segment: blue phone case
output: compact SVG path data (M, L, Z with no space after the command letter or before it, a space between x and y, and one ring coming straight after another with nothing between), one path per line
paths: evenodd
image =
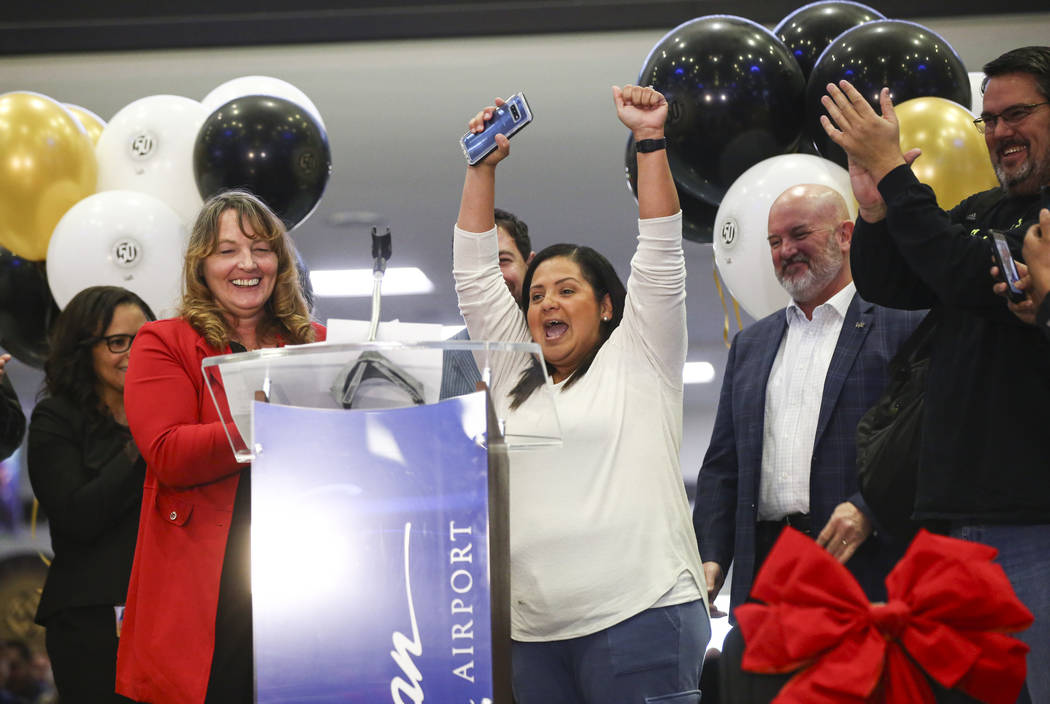
M495 135L501 133L510 138L532 121L532 114L523 93L519 92L507 99L504 105L495 110L491 119L482 132L478 133L469 132L461 138L460 143L468 165L474 166L497 148L495 141Z

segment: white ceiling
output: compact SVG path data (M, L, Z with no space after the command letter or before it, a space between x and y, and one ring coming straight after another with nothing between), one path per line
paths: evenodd
M217 85L237 76L261 74L279 77L301 88L325 117L335 168L319 208L294 234L308 268L370 267L370 245L366 228L333 225L349 211L379 213L393 231L393 266L419 266L435 282L435 294L385 298L383 319L452 324L458 320L450 272L451 227L456 215L464 165L457 141L469 116L495 96L525 90L536 121L514 140L511 159L499 168L497 203L527 220L537 249L560 240L586 243L605 253L624 276L633 248L635 205L624 184L623 155L627 133L614 116L609 86L635 80L644 58L663 32L643 31L571 35L407 41L252 48L32 56L0 59L0 92L28 89L89 108L107 119L129 102L148 95L167 93L200 99ZM690 361L712 361L718 373L714 383L687 388L683 474L692 482L708 440L726 353L722 341L723 312L713 280L711 246L687 242ZM1049 14L917 21L937 31L959 52L970 71L1007 49L1046 42ZM366 299L318 299L317 317L367 318L371 309ZM40 384L40 373L14 362L9 368L24 404L29 408Z

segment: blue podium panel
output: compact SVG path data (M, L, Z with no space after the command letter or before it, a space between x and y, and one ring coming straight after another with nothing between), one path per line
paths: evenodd
M256 701L260 704L303 702L482 703L493 699L489 540L489 500L485 394L478 393L431 405L380 411L344 411L255 404L254 437L259 450L252 466L252 570Z

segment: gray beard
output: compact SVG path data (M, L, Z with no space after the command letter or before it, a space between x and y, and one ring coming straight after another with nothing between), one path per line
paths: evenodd
M1032 172L1032 167L1031 163L1026 163L1019 171L1008 177L1003 168L997 164L994 168L995 174L1000 184L1001 189L1008 195L1019 195L1020 193L1016 190L1018 185L1025 181Z
M816 272L811 268L803 274L793 279L778 277L781 286L787 291L794 301L808 301L814 295L825 287L834 279L837 272Z
M999 163L993 164L993 169L1002 189L1005 194L1010 196L1025 195L1033 195L1038 192L1040 186L1050 184L1050 153L1042 155L1042 160L1037 161L1030 157L1021 168L1008 177ZM1020 187L1031 178L1032 183L1031 187Z
M823 252L821 256L809 259L809 268L802 274L793 278L787 278L780 269L776 273L779 283L791 296L794 301L809 301L833 281L838 274L843 262L843 256L840 251L832 246ZM833 245L833 240L828 240Z

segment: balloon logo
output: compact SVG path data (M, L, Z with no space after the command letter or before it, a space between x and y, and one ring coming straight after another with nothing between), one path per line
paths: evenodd
M299 167L302 172L307 173L313 173L316 168L317 160L317 155L311 150L300 155L299 160Z
M124 286L141 296L159 317L166 317L175 313L180 296L180 283L188 232L178 214L169 206L150 194L120 190L97 193L82 200L67 212L57 225L49 246L46 265L50 290L59 306L64 307L77 292L86 287L96 285Z
M735 244L738 228L736 220L730 217L724 221L721 231L721 239L722 243L725 248L731 248Z
M136 160L141 161L147 160L153 155L156 144L156 138L151 133L147 132L133 136L130 147L131 157Z
M676 99L668 105L668 123L675 124L681 120L684 112L681 102Z
M139 258L141 246L136 240L129 238L123 238L116 241L112 248L112 257L118 265L124 268L134 268Z
M193 173L192 152L198 131L207 114L204 107L195 100L175 95L154 95L139 99L122 108L105 127L96 148L99 164L98 191L133 191L147 194L164 202L176 212L185 223L193 223L202 203Z

